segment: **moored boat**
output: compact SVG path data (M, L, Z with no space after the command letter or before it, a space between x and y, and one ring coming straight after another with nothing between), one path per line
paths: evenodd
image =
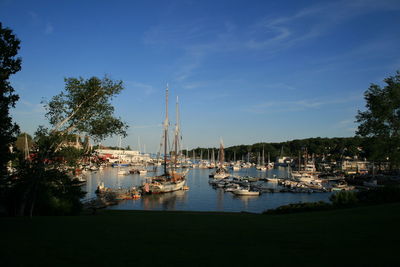
M167 150L168 142L168 128L169 124L168 113L168 85L166 91L166 115L163 126L163 136L164 158L163 162L164 168L164 172L161 176L149 177L146 182L142 186L142 192L155 194L171 192L183 189L186 181L186 176L189 170L187 169L181 173L177 171L178 159L180 155L180 150L178 153L179 143L180 138L181 140L180 131L178 105L178 100L177 98L176 109L177 117L174 138L174 144L175 149L171 155L173 155L173 161L169 161L173 165L168 170L167 161L168 163L167 155L169 154Z
M224 148L222 140L220 142L219 158L219 162L218 167L216 170L216 171L209 175L210 178L221 179L222 179L226 178L230 176L230 174L227 170L224 165L224 159L225 157L224 152Z
M232 193L236 195L249 196L256 196L260 195L260 192L258 191L251 191L248 187L247 189L241 188L242 189L237 189L232 191Z

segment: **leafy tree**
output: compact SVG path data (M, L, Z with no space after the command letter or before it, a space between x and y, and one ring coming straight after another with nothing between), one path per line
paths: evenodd
M46 116L53 127L49 133L59 132L61 135L72 133L83 133L97 140L103 139L114 134L126 136L127 125L118 118L113 116L114 108L109 102L112 98L123 90L122 80L116 82L106 77L100 79L96 77L92 77L86 80L82 78L65 78L65 91L53 97L46 105L47 112Z
M371 160L382 161L389 159L392 168L400 168L400 71L397 71L396 75L383 79L386 84L383 88L373 83L364 94L364 97L366 101L366 111L358 111L356 118L359 125L356 134L363 137L367 137L369 140L368 144L375 147L373 149L369 149Z
M14 91L13 87L9 84L9 77L17 72L21 69L21 59L16 56L20 47L20 42L12 32L12 30L8 28L3 28L2 23L0 23L0 156L0 182L7 174L7 164L11 159L11 155L9 147L15 140L15 138L19 131L19 127L13 122L9 114L9 109L15 106L16 101L18 101L19 97Z
M93 77L87 80L71 78L66 79L65 91L54 97L47 104L47 117L54 128L50 129L40 126L35 135L35 155L29 162L20 157L16 172L8 180L5 205L9 215L22 215L49 214L55 215L62 214L76 214L81 208L80 199L85 193L78 184L78 179L71 178L74 168L85 152L64 144L70 142L75 142L76 138L75 134L79 132L97 139L101 139L114 134L120 134L125 135L127 126L120 119L113 116L113 106L108 102L123 89L122 82L115 82L106 77L102 79ZM89 142L87 137L84 142Z

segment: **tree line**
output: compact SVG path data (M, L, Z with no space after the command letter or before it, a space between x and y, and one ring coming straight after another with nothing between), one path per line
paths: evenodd
M318 137L316 138L298 139L290 141L271 143L263 142L250 145L240 145L228 147L224 149L225 153L225 157L228 161L237 160L247 160L248 155L251 161L255 161L259 155L262 155L262 151L264 150L265 159L267 160L268 153L272 162L278 157L288 157L295 158L306 153L311 156L313 155L320 158L324 157L327 160L339 160L345 157L352 157L365 158L369 156L363 148L365 144L365 138L358 137L324 138ZM201 154L205 160L209 154L211 150L218 151L218 148L197 148L187 151L187 152L190 157L194 155L199 159Z

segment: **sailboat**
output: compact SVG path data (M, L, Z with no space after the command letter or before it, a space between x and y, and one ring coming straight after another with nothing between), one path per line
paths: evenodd
M144 183L142 187L142 191L146 193L150 193L154 194L171 192L183 189L186 181L186 175L188 170L182 173L178 173L176 167L178 162L179 154L178 150L179 146L180 134L179 115L178 104L178 98L176 105L176 117L177 115L176 124L174 138L174 151L171 155L171 162L173 156L173 164L171 168L168 168L168 160L167 162L168 153L167 149L168 143L168 128L169 124L168 113L168 84L166 90L166 115L163 126L163 143L164 151L163 170L163 174L159 176L151 177Z
M239 171L241 168L240 162L236 162L236 154L234 150L234 160L233 171Z
M208 168L210 169L214 169L216 166L215 162L215 158L214 149L212 149L211 160Z
M266 171L267 169L267 167L265 165L264 148L263 146L262 154L261 165L259 166L259 170L262 171Z
M212 177L216 179L223 179L229 177L230 175L226 168L224 166L224 160L225 156L224 153L224 149L222 139L220 143L219 156L219 162L217 170L214 173L210 174L210 177Z
M119 161L118 159L118 165L116 165L118 169L117 174L118 175L128 175L129 173L129 172L125 170L121 170L120 167L123 166L121 162L120 147L121 149L121 137L119 137L119 144L118 157Z
M274 167L274 163L272 162L270 162L270 154L268 151L268 162L266 167L268 168L266 169L272 169Z

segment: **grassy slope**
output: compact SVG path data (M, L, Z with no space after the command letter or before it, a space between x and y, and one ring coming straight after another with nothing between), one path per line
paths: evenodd
M341 210L283 215L269 215L217 213L124 211L102 211L95 215L86 215L70 217L0 218L0 247L1 263L6 263L6 266L23 264L60 266L61 265L128 265L140 264L149 265L162 264L166 265L179 264L188 266L223 265L237 266L243 262L244 266L256 263L273 266L293 264L307 266L347 265L351 263L358 265L388 265L397 261L400 238L398 227L400 220L400 204L392 204Z

